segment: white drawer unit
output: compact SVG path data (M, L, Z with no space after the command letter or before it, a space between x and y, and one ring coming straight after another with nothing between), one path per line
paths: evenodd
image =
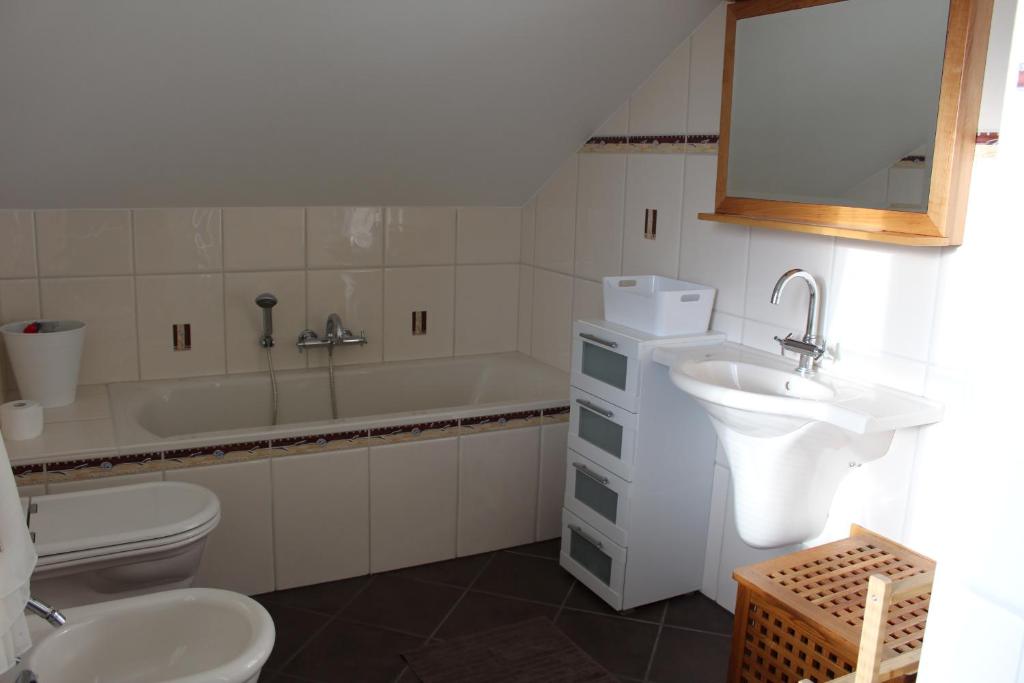
M568 453L565 498L565 507L619 545L626 545L629 509L629 494L630 484L626 481L570 449Z
M574 387L570 391L570 423L568 443L571 448L627 480L631 480L636 454L637 415Z
M624 610L701 588L716 442L711 424L693 400L672 384L666 367L653 362L654 349L664 346L702 346L722 343L725 336L715 332L679 337L659 337L602 320L576 321L573 332L572 386L560 564L615 609Z
M627 550L616 544L568 510L563 510L563 525L560 556L560 564L567 569L583 584L617 610L625 609L622 596L626 567Z

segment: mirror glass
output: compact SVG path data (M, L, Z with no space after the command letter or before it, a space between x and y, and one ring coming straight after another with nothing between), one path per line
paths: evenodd
M727 184L727 196L921 212L927 211L949 6L948 0L847 0L737 20Z

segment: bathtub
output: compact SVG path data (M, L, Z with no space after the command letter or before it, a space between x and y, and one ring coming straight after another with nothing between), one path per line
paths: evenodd
M230 441L269 441L406 424L423 423L549 408L567 404L569 383L567 374L517 353L337 367L334 374L339 417L332 419L327 368L317 368L277 372L279 403L277 423L272 423L272 395L268 372L164 381L148 381L112 384L109 388L115 430L121 451L178 449Z

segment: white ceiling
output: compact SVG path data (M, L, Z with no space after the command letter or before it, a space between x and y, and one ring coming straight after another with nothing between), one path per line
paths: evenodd
M0 0L0 208L256 205L411 204L521 205L546 178L709 12L717 0Z

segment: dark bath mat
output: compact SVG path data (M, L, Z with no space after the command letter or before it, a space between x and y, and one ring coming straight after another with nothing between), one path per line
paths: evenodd
M617 679L576 645L548 619L542 617L423 647L403 655L415 674L425 683L616 683Z

